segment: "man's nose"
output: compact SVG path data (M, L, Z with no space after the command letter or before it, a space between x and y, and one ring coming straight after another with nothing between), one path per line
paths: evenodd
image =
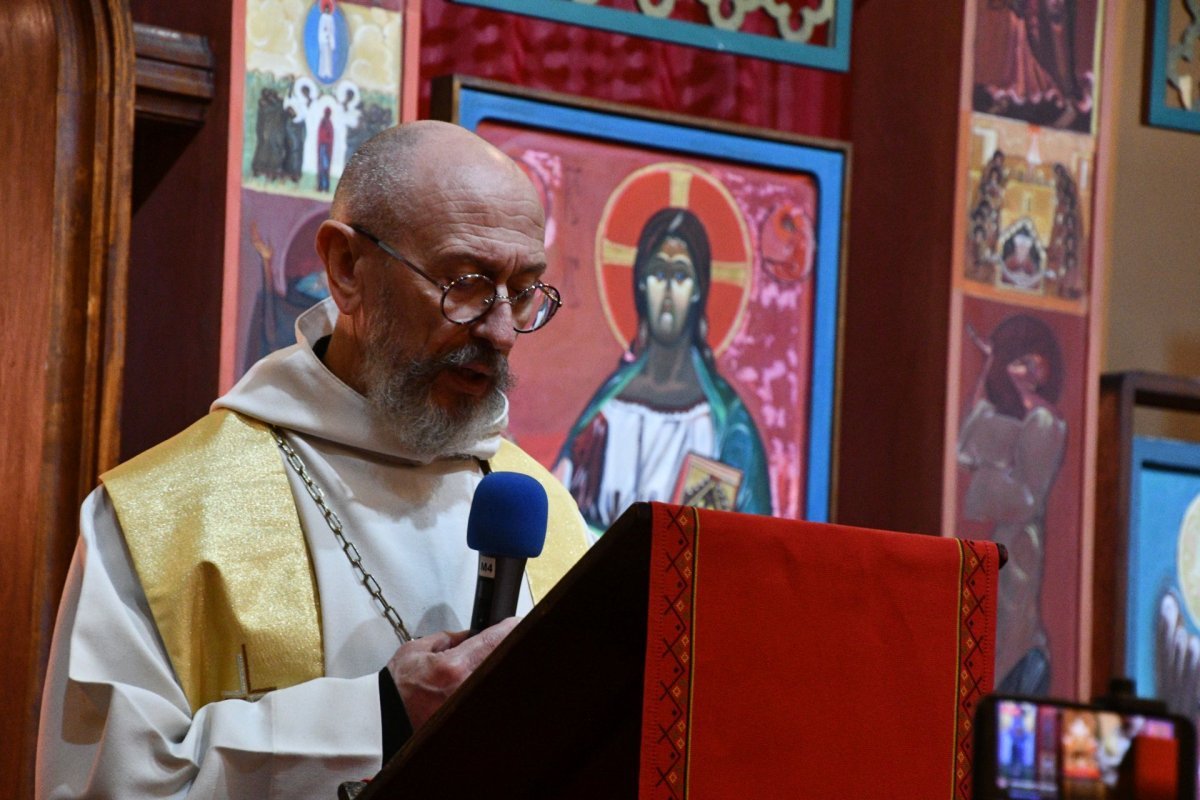
M507 354L515 343L518 334L514 328L514 321L511 307L509 303L501 299L497 298L486 313L472 324L472 333L480 338L485 339L500 353Z

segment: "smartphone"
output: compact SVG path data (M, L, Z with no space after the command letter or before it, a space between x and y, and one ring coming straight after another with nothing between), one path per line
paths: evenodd
M1184 717L1124 704L1112 707L1013 695L990 695L982 700L976 710L973 785L973 800L1050 800L1152 798L1192 800L1196 797L1196 737L1194 724Z

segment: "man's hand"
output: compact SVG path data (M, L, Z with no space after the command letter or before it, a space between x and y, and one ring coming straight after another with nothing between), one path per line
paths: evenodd
M408 642L399 648L387 665L414 730L418 730L499 644L519 622L519 618L511 617L471 637L469 631L437 633Z

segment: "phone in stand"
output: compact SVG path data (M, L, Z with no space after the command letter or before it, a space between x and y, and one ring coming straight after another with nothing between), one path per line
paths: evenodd
M973 791L974 800L1175 800L1195 800L1197 764L1195 727L1189 719L1168 713L1158 704L1144 702L1087 704L1043 698L993 694L983 699L976 710Z

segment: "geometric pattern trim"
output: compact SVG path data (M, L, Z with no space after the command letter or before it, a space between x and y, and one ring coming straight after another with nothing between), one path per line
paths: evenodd
M848 69L853 0L655 0L626 0L559 0L555 2L532 2L528 0L453 0L461 3L595 28L620 35L630 35L792 64L844 72Z
M644 676L641 760L639 786L639 800L682 800L687 797L694 641L694 605L697 561L698 513L694 508L653 503L652 507L653 521L646 657Z
M957 800L972 800L973 734L974 713L979 700L993 689L995 653L994 609L987 608L988 598L996 597L996 584L999 565L999 552L994 543L959 539L960 551L959 633L958 638L959 668L957 691L954 767L955 784L952 796Z

